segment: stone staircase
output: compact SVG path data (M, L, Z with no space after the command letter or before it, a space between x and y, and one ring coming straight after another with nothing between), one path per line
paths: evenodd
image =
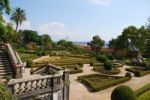
M0 79L3 79L7 77L8 76L12 76L13 74L12 66L11 65L7 52L0 50Z

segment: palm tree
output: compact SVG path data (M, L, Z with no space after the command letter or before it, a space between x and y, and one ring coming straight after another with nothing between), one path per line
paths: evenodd
M13 12L10 19L15 22L16 26L16 32L18 28L18 26L22 24L22 22L26 20L26 17L25 10L24 10L20 8L16 8Z

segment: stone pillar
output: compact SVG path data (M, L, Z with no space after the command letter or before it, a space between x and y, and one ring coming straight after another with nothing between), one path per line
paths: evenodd
M62 76L64 86L63 84L63 99L61 100L69 100L69 93L70 85L69 76L69 72L68 71L64 71L63 74L63 78Z
M15 78L22 78L22 67L20 66L16 66L16 72L15 70L16 74L15 72Z

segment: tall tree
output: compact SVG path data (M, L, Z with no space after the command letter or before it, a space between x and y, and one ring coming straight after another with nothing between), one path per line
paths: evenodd
M35 31L29 30L25 30L20 32L22 41L23 43L27 43L32 42L39 43L39 36L37 32Z
M94 52L98 52L97 53L101 51L101 50L104 45L104 40L103 40L97 35L95 36L94 36L92 41L88 43L88 44Z
M2 14L4 10L5 12L5 13L9 14L11 9L10 6L9 0L0 0L0 13Z
M22 24L22 22L26 20L26 17L25 10L24 10L20 8L16 8L13 12L10 19L16 24L16 32L18 28L18 26Z

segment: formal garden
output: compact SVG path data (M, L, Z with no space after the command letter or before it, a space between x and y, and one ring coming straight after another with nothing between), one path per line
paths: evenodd
M150 75L150 17L147 23L143 26L139 27L133 26L128 26L123 29L121 33L117 37L113 38L108 42L104 41L99 35L94 35L85 45L80 45L74 42L67 39L61 39L55 42L48 33L44 34L39 33L39 31L23 29L19 29L18 27L21 26L22 22L26 21L27 19L25 10L21 8L17 8L13 9L12 8L8 0L0 0L0 43L10 43L15 51L18 53L22 61L25 66L24 71L30 71L28 74L30 75L34 71L42 67L47 64L51 64L62 68L69 71L70 77L70 83L71 87L75 87L72 85L80 86L82 90L88 94L89 93L93 95L97 93L100 98L101 96L101 92L104 92L107 94L111 92L111 96L107 96L107 100L108 99L115 100L150 100L150 79L146 77ZM2 82L0 78L0 100L13 100L15 99L9 90L7 84L13 77L6 76L6 80ZM142 80L142 78L147 80L142 83L144 85L139 85L144 87L137 87L138 83L132 81ZM7 22L4 17L5 15L9 16L12 22ZM75 90L76 88L72 88L71 92ZM107 93L104 91L110 89ZM131 82L132 86L128 86ZM83 93L79 93L80 96ZM79 91L75 91L76 93ZM73 100L72 98L69 100ZM94 98L91 99L95 100Z

